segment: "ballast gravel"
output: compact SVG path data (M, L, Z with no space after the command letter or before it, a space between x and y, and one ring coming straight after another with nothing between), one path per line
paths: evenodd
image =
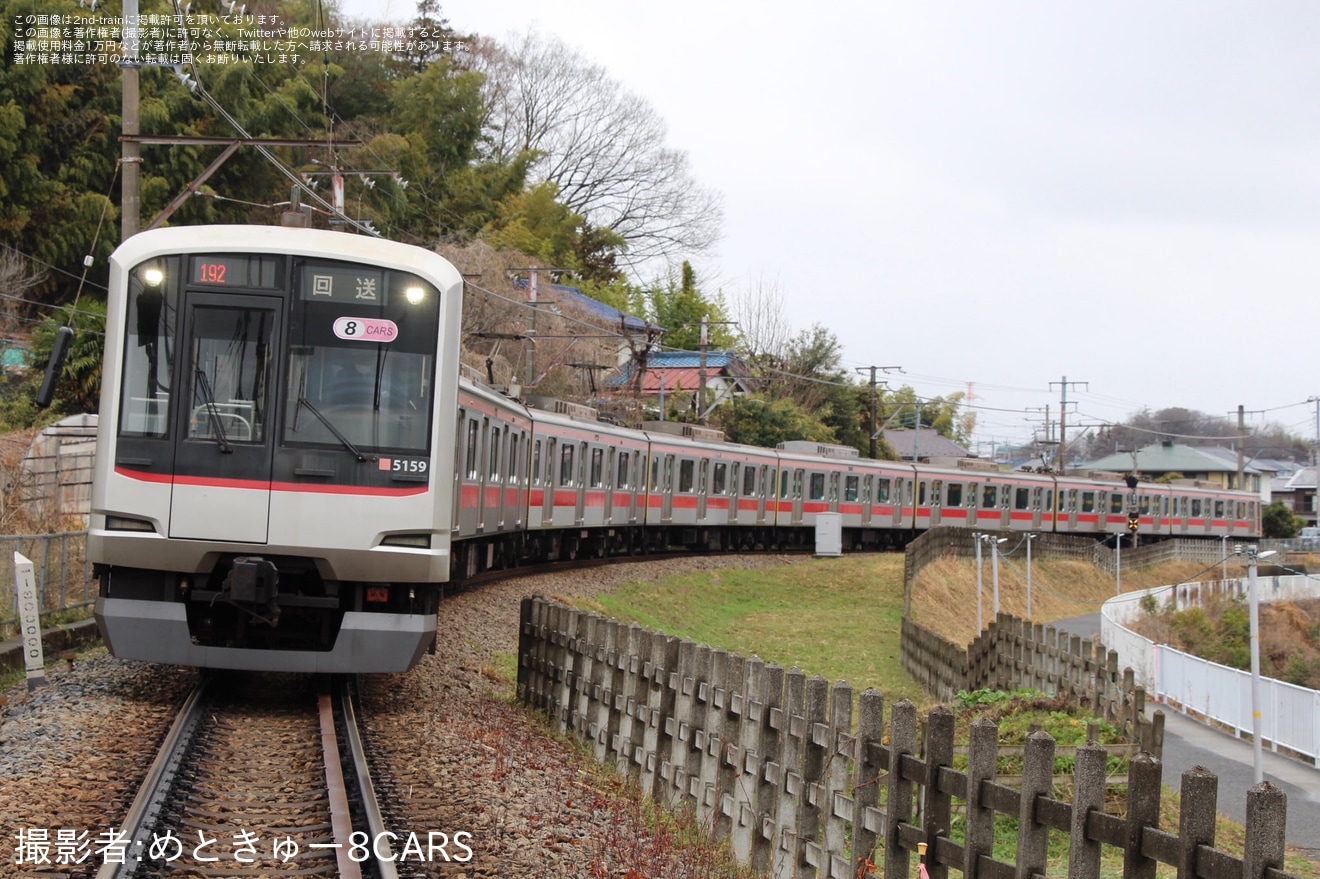
M528 594L590 598L629 582L719 569L775 567L794 560L784 556L693 556L510 579L444 597L440 613L440 650L405 675L374 675L361 678L361 723L400 876L469 879L480 877L693 877L715 875L705 856L694 856L645 819L623 785L592 766L583 752L511 700L513 687L495 669L517 646L520 601ZM47 668L48 685L29 692L22 683L8 691L0 719L0 876L93 876L101 860L95 853L97 839L120 826L140 780L198 674L196 670L115 660L100 648L81 655L71 671L60 662ZM186 864L187 851L177 865L189 875L223 875L222 864ZM282 864L271 860L271 875L280 875ZM44 851L48 863L32 862Z

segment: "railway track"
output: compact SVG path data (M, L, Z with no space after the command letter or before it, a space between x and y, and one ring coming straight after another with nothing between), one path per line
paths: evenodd
M119 854L109 853L96 879L144 879L148 877L288 875L388 879L396 877L362 749L347 681L336 681L331 688L313 678L258 679L246 675L207 679L188 698L161 748L121 830Z

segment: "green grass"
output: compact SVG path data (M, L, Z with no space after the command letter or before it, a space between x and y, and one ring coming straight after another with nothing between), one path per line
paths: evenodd
M592 601L578 601L578 606L621 620L714 646L825 677L829 682L847 681L859 692L870 686L882 692L890 702L906 697L922 705L931 701L902 669L899 649L903 603L903 558L895 555L812 560L777 568L750 570L729 569L662 580L657 583L632 583Z

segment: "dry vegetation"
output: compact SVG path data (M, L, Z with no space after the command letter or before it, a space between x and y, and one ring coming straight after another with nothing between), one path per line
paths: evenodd
M957 644L970 643L977 635L976 564L973 559L945 558L925 567L917 576L912 595L912 616L917 623ZM1116 579L1086 562L1033 560L1032 571L1031 620L1042 623L1098 612L1103 602L1115 596ZM1122 572L1122 590L1126 593L1158 586L1217 577L1218 567L1208 572L1202 563L1181 562ZM1025 567L1018 558L1000 560L1000 611L1022 617L1028 616ZM993 619L993 581L990 561L982 563L982 616L987 624ZM1245 568L1229 565L1229 576L1245 576Z
M534 326L526 280L529 268L538 265L540 261L523 255L495 249L480 240L463 246L442 245L439 252L456 266L468 282L465 288L462 335L462 362L490 385L503 388L516 383L528 394L599 403L606 379L619 375L621 350L625 360L637 357L644 342L623 337L619 326L611 326L552 289L553 277L548 273L540 273L535 321L534 373L532 386L526 386L528 349L526 337ZM625 411L615 415L622 421L638 420ZM631 398L618 405L626 411ZM515 277L524 279L522 287L515 283Z

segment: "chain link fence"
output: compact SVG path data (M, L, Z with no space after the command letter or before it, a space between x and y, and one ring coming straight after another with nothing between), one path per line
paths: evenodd
M14 553L21 554L33 563L36 583L43 616L60 612L89 612L97 595L91 574L91 567L86 557L86 531L38 535L0 535L0 550L4 551L0 563L0 641L19 634L19 625L14 562Z

